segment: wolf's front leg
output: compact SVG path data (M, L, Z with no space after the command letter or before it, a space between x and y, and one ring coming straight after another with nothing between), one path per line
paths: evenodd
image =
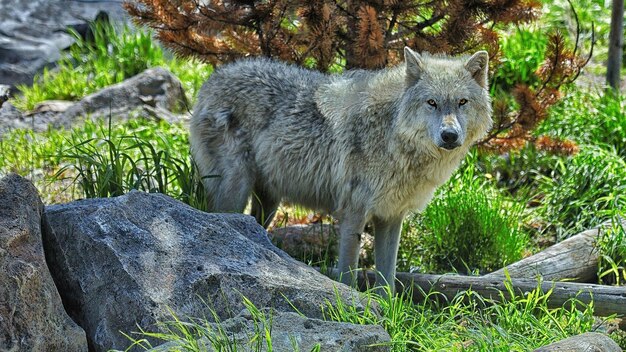
M357 274L355 270L358 269L358 263L360 248L361 235L365 226L364 216L345 216L340 223L340 235L338 269L341 282L348 285L356 286L356 282Z
M376 287L383 287L389 284L392 295L395 291L395 283L396 263L397 255L399 247L403 216L396 218L383 220L379 219L374 219L373 223L374 227L374 245L375 261L377 273L376 280ZM384 294L387 292L383 289L379 290Z

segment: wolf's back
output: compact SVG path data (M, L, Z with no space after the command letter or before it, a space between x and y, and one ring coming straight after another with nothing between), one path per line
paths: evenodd
M327 118L321 114L315 101L316 88L331 78L320 73L266 59L251 59L223 66L216 70L200 90L190 127L190 139L193 157L202 176L219 175L224 179L236 174L246 186L253 188L255 193L264 193L278 200L287 198L312 207L331 207L331 176L333 130ZM218 180L206 180L205 187L214 189L213 193L219 192Z
M272 117L289 115L300 104L305 104L313 99L314 91L326 78L323 74L267 59L249 59L222 66L216 70L202 87L198 95L197 111L195 115L204 118L217 118L216 124L220 125L224 122L229 122L233 124L243 124L252 129L263 127ZM219 121L226 114L230 115L229 121Z

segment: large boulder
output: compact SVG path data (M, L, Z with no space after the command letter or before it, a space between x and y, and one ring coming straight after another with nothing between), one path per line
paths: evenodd
M226 339L240 351L269 351L263 331L270 331L271 346L273 351L314 351L316 347L320 351L367 352L389 351L391 347L391 339L389 335L380 325L360 325L307 318L293 312L272 312L262 311L255 316L248 311L244 311L238 316L218 324L212 323L208 325L207 333L210 338L203 338L197 341L198 345L203 346L209 351L227 350L222 344ZM162 352L178 350L182 349L180 341L166 343L154 348L148 352ZM214 344L210 341L220 341Z
M0 180L0 351L87 351L86 333L73 322L64 310L62 302L46 264L41 241L41 215L43 211L43 205L35 188L30 182L13 173Z
M15 85L32 83L34 76L47 66L53 65L61 56L61 51L69 47L74 41L73 37L68 34L67 29L73 28L80 32L84 32L90 22L96 18L99 14L106 13L108 17L117 21L127 21L127 16L119 1L101 1L91 0L77 1L55 0L0 0L0 84Z
M294 260L271 244L264 229L257 224L252 217L239 214L210 214L199 211L161 194L150 194L134 191L116 198L85 200L47 207L44 216L44 244L48 261L69 313L86 331L92 351L105 351L111 348L124 349L130 342L119 332L137 331L137 326L153 330L155 321L170 320L172 311L178 317L212 317L213 311L221 321L232 317L232 312L240 312L244 307L241 296L249 298L258 308L271 307L277 311L291 311L295 309L309 317L321 318L321 305L335 300L337 295L346 302L358 304L359 295L347 286L335 282L321 275L314 270Z

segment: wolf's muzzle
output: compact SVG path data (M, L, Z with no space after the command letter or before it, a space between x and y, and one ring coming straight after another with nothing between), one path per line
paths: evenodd
M459 140L459 136L456 130L452 128L447 128L443 129L440 136L443 143L439 146L447 150L451 150L459 146L460 146Z

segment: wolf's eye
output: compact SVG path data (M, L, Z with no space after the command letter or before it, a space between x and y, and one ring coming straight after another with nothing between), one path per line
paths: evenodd
M432 99L428 99L430 100L427 100L427 102L430 106L437 107L437 106L436 102Z
M461 99L459 102L459 106L465 105L468 101L467 99Z

